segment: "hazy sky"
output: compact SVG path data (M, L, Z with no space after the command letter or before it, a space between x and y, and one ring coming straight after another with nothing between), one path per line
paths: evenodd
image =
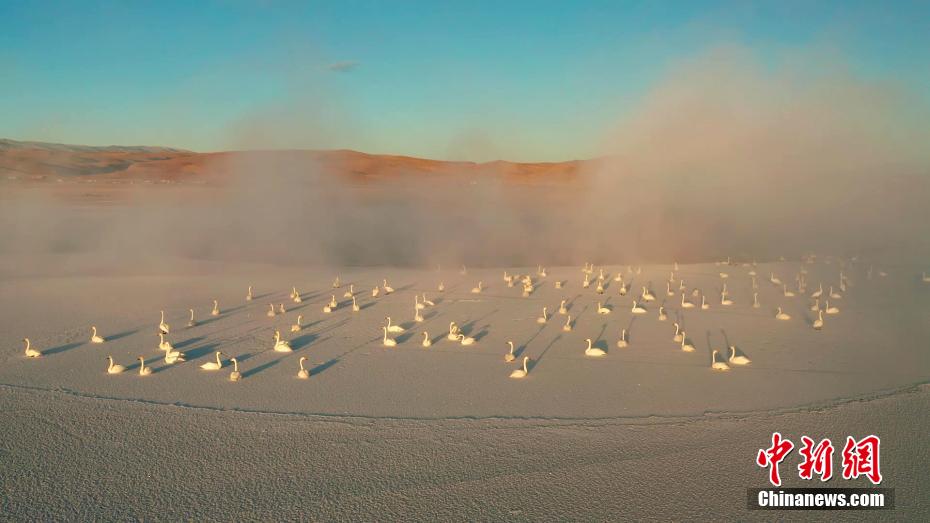
M809 50L837 57L857 75L895 83L930 103L930 2L617 2L476 2L295 2L230 0L210 2L40 2L0 1L0 137L74 143L166 145L204 151L237 148L342 148L448 159L545 161L587 157L598 154L605 135L629 114L669 68L706 48L734 43L749 50L761 66L775 68Z

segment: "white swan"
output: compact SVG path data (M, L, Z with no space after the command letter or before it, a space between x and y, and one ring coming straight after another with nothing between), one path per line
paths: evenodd
M771 283L775 284L776 285L782 285L782 281L772 273L771 272L770 279Z
M477 341L472 337L468 337L463 334L459 334L458 337L460 341L461 345L467 346L473 344Z
M624 348L628 347L627 333L626 328L622 329L620 338L617 342L617 347L620 348Z
M712 354L712 362L711 369L718 371L726 371L730 370L730 366L726 362L717 360L718 351L713 349Z
M509 348L509 352L505 354L504 358L505 362L511 362L515 361L516 357L514 354L514 345L512 341L508 341Z
M547 323L548 320L547 307L543 307L542 316L538 317L537 316L536 322L539 324L543 324Z
M590 281L587 273L586 273L584 278L583 285L582 283L583 288L588 288L590 285Z
M188 323L188 327L193 327L197 325L197 323L195 319L194 318L194 311L193 309L189 309L190 314L190 318Z
M458 341L458 327L454 321L450 323L449 328L449 332L446 338L451 341Z
M248 301L252 301L253 297L252 290L252 286L248 286L248 289L246 299Z
M159 331L163 333L164 334L169 334L170 332L170 327L165 321L164 311L162 309L161 314L161 318L159 326Z
M440 282L437 287L438 292L444 292L445 288L444 283L442 282Z
M414 321L419 323L424 321L424 317L420 314L420 310L419 309L415 309L415 314Z
M783 284L783 295L786 297L794 297L795 293L792 291L788 290L787 285L788 284Z
M701 294L701 299L702 299L701 303L701 307L700 305L701 310L707 310L711 307L710 306L706 301L706 295ZM723 294L721 297L721 302L723 299Z
M751 360L743 354L737 355L736 351L736 347L731 345L729 348L729 354L728 363L735 365L746 365L751 363Z
M823 316L823 312L822 310L818 310L818 318L813 322L812 327L816 330L820 330L823 328L824 322Z
M394 288L389 285L386 279L384 279L383 282L383 289L386 295L394 292Z
M817 298L814 303L810 306L809 310L814 311L816 311L820 310L819 303L819 298Z
M401 333L405 332L405 329L399 325L392 325L391 317L386 317L387 323L387 327L388 332L395 333Z
M606 355L605 351L599 348L592 347L592 339L586 339L587 347L585 350L584 355L591 357L600 357Z
M138 359L140 361L139 376L147 376L152 374L152 368L145 366L144 356L139 356Z
M656 299L654 294L644 286L643 285L641 296L642 300L648 302L653 301Z
M235 382L241 380L241 375L238 369L238 363L236 358L231 358L231 362L232 362L234 366L234 370L229 374L229 380Z
M526 377L528 373L527 363L530 357L525 356L523 360L523 365L521 369L517 369L513 371L509 376L511 378L518 379Z
M685 299L684 293L682 293L681 296L681 307L687 309L694 308L694 303L691 302Z
M121 373L125 371L125 367L123 365L115 364L112 356L107 356L109 363L107 369L107 374L116 374Z
M813 292L810 296L810 298L815 299L816 299L822 296L823 292L822 282L818 288L818 290Z
M159 332L159 338L160 340L159 345L159 349L163 351L172 351L173 347L170 342L165 339L165 335Z
M218 301L214 299L213 302L213 308L211 312L212 317L213 316L219 316L220 312L219 308L218 307Z
M647 311L644 307L640 305L634 300L632 305L631 312L634 314L643 314L647 312Z
M167 350L165 354L165 363L170 365L178 362L185 362L185 355L179 351L173 350Z
M302 315L298 315L297 319L295 324L291 325L290 332L299 332L302 328L301 322L302 318Z
M664 306L660 306L658 312L658 320L661 321L666 321L667 319L667 315L665 311Z
M732 305L734 303L733 302L729 297L728 293L725 291L721 293L721 305L726 306Z
M347 290L342 297L349 298L354 296L354 284L350 284L349 290Z
M286 309L283 302L279 304L278 313L281 314L286 314Z
M305 369L303 363L307 358L303 356L299 358L299 370L297 376L298 379L309 379L310 375L309 371Z
M781 307L778 307L776 313L775 318L779 320L790 320L791 318L792 317L788 314L783 312Z
M269 310L266 314L267 317L275 317L277 313L276 312L274 308L273 304L269 304Z
M596 293L599 294L603 294L604 292L604 288L602 283L601 280L598 280L598 283L596 289Z
M471 289L471 293L476 294L481 293L483 290L483 282L479 281L476 287L475 287Z
M566 332L570 332L573 328L571 315L568 315L566 321L567 322L563 325L562 330Z
M624 296L628 293L629 287L626 283L621 283L618 288L618 295L623 296Z
M563 283L561 280L557 280L556 282L555 280L555 288L558 289L562 289L563 287Z
M330 302L325 305L324 304L323 311L325 313L330 313L337 308L338 304L335 300L335 296L333 294Z
M371 296L375 298L379 296L380 292L380 287L376 286L372 289L371 294Z
M841 311L835 306L831 306L829 300L826 300L825 305L825 311L823 311L827 314L837 314Z
M397 345L397 341L393 339L388 337L387 332L388 334L388 330L387 327L382 326L383 332L383 344L384 346L393 347Z
M104 337L98 335L96 326L92 326L92 335L90 341L92 343L101 344L99 343L103 343L106 341Z
M564 315L568 313L566 306L566 300L562 299L560 303L560 308L559 306L558 312L559 314Z
M674 292L671 288L671 281L667 281L667 290L666 292L667 296L673 296L674 294Z
M681 331L681 350L685 352L693 352L695 349L694 345L687 338L685 331Z
M275 342L272 349L276 352L293 352L289 342L285 340L281 339L280 332L277 330L275 330L274 338Z
M752 307L754 308L758 308L760 307L760 303L758 300L758 293L754 291L753 296L753 302Z
M677 342L681 342L683 337L682 332L678 323L674 323L675 330L675 334L673 337L673 341L677 343Z
M922 282L926 283L930 283L930 276L927 276L926 272L922 272L922 277L921 275Z
M421 303L428 306L435 306L435 302L428 300L426 295L424 291L422 294L422 299Z
M424 347L429 347L432 345L432 341L430 340L429 335L427 331L424 331L423 334L424 339L422 340L421 345Z
M418 294L414 296L415 300L415 308L418 310L422 310L426 307L425 303L420 303Z
M332 284L332 288L337 288L341 286L341 283L338 274Z
M300 303L302 302L302 298L298 290L294 286L293 290L293 294L292 301L295 303Z
M829 293L829 297L833 299L841 299L842 295L834 291L832 286L831 285Z
M357 303L356 298L355 296L352 296L352 311L354 312L358 312L360 311L360 307Z
M215 351L215 361L206 362L200 365L200 369L209 371L221 369L223 365L220 357L222 353L219 351Z
M609 307L605 306L602 305L601 302L598 302L596 312L601 315L606 315L611 313L611 309Z
M31 348L31 343L28 338L24 338L23 340L25 344L25 356L29 358L37 358L42 356L41 351Z

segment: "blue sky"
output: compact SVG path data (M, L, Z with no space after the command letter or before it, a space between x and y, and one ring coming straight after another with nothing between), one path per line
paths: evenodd
M826 47L862 77L895 81L927 101L930 96L930 3L832 2L476 2L292 2L266 1L35 2L0 0L0 137L89 144L153 144L207 151L235 148L342 148L450 159L548 161L596 155L601 137L632 111L670 66L716 45L736 44L749 50L758 62L774 67L787 56Z

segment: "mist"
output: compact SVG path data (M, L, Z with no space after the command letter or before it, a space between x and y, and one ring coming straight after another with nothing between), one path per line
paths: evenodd
M166 258L319 265L488 266L694 262L726 258L765 260L809 252L864 256L902 264L930 258L930 159L922 144L928 143L927 111L899 86L871 81L853 73L838 57L804 54L781 65L765 65L739 46L713 48L671 66L641 100L603 138L601 157L587 162L568 180L522 180L499 175L492 167L449 174L398 176L360 180L348 173L334 173L297 151L256 151L226 156L209 166L210 184L198 187L134 185L102 205L80 197L61 197L61 188L19 190L6 183L0 209L0 254L88 254L113 263L164 267ZM314 122L295 124L296 115L276 106L272 112L245 121L261 122L255 129L235 127L237 137L260 136L263 148L282 133L303 133ZM283 126L273 133L275 115L287 114ZM289 135L284 145L306 142Z

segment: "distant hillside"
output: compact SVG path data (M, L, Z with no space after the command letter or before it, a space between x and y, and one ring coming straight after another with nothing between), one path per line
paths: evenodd
M292 165L320 168L329 173L348 176L361 180L373 180L414 175L428 176L473 175L495 176L522 182L554 182L574 179L585 161L546 163L519 163L499 161L485 163L453 162L392 155L377 155L348 150L315 151L311 150L247 151L202 153L163 147L137 146L91 146L28 142L0 139L0 178L5 180L66 181L76 178L97 177L111 181L126 180L160 180L178 182L202 180L209 176L220 176L238 162L254 165L273 165L282 162Z

